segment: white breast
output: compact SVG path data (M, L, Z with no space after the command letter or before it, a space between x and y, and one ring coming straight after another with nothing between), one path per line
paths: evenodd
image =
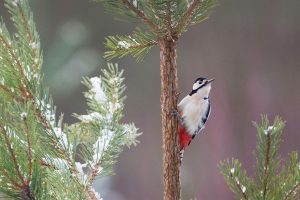
M205 100L204 98L197 94L195 94L191 96L187 95L178 105L178 108L181 113L184 120L184 124L187 129L188 132L192 135L197 134L203 127L204 129L204 125L202 121L202 116L205 116L209 107L209 103L208 99Z

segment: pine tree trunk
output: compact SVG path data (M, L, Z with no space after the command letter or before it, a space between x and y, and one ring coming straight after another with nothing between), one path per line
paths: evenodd
M163 144L163 170L164 192L164 200L180 200L180 191L179 168L179 159L178 136L178 123L176 118L171 116L170 113L173 109L177 108L177 102L178 84L176 62L176 41L171 40L166 37L159 40L160 52L160 65L161 87L161 102L162 122Z

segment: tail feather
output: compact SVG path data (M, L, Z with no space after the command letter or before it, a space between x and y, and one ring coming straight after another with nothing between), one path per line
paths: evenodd
M183 158L184 150L181 150L179 153L180 161L180 166L182 163Z
M179 126L179 132L178 130L179 138L179 144L180 150L179 154L180 158L180 163L182 162L184 150L186 149L191 142L192 138L193 138L192 135L188 134L188 133L185 128L184 126Z

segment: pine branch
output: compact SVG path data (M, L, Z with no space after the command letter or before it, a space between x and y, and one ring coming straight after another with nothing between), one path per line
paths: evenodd
M246 171L241 169L241 163L237 160L233 159L230 163L229 160L228 160L220 162L219 168L220 168L221 173L224 177L225 180L229 187L235 194L237 199L243 199L247 200L253 198L251 194L255 187L253 179L247 177Z
M15 100L19 102L23 101L19 99L11 92L7 86L0 84L0 90L1 90L7 94L10 98Z
M5 169L0 168L1 175L2 173L8 180L9 178L9 182L12 183L13 188L17 190L19 190L21 187L22 186L18 183L11 177L10 176L9 172L5 171Z
M124 78L122 78L123 71L118 71L118 65L108 64L108 70L102 70L103 77L85 78L83 83L90 89L85 94L89 105L88 115L73 115L80 120L79 127L93 137L85 138L81 143L88 149L85 151L81 151L83 163L76 163L79 178L86 187L90 199L93 200L97 195L92 188L92 184L97 176L103 176L111 174L113 164L121 151L121 148L125 145L129 146L136 143L136 137L140 135L132 124L119 124L119 120L121 119L121 111L123 107L123 102L125 97L122 95L126 87L122 84ZM89 169L87 173L82 172L83 166ZM69 130L72 132L77 129L73 127Z
M27 184L29 184L31 180L32 176L32 151L31 138L29 136L30 133L29 132L27 117L28 116L22 116L24 121L25 127L25 133L27 141L28 147L28 157L29 173L28 171L29 176L27 182Z
M18 30L17 37L19 38L19 42L23 45L27 47L24 52L26 55L27 51L31 53L31 61L33 65L34 73L34 77L37 81L38 80L39 74L39 69L40 69L38 56L39 52L39 44L38 40L39 40L33 20L29 9L27 9L29 6L27 1L22 1L16 0L18 1L6 1L6 4L5 4L12 16L12 19L17 30ZM25 41L22 40L25 39Z
M128 55L131 55L139 61L145 56L145 54L149 52L152 47L157 44L152 34L145 32L145 33L139 30L135 31L131 36L110 36L106 38L106 42L105 44L106 48L110 49L111 50L105 52L105 58L110 59L117 57L121 58Z
M269 173L268 172L269 168L270 156L271 140L271 137L269 132L267 132L267 142L266 146L267 148L265 157L264 172L263 190L263 194L264 198L265 198L267 190L268 178Z
M235 193L237 199L243 198L244 199L281 199L285 200L290 199L290 200L299 198L300 188L299 189L300 173L299 169L300 163L298 159L298 153L296 152L291 153L289 157L289 161L284 164L282 168L280 168L279 161L279 156L276 155L279 147L280 137L285 123L278 117L275 118L273 125L269 125L269 122L266 116L262 116L262 124L253 123L258 132L258 140L256 150L257 164L257 178L258 182L256 186L252 179L247 176L245 171L241 171L241 165L238 160L234 160L230 163L225 161L220 163L220 169L223 176L230 189ZM245 187L241 186L240 183L244 183ZM246 187L248 192L246 194Z
M172 17L171 4L171 0L167 0L167 27L168 35L169 39L173 39L173 32L172 21Z
M243 188L246 186L242 186L238 180L239 179L234 178L233 174L230 172L230 176L235 183L236 186L239 190L245 200L248 200L248 198Z
M175 28L175 32L177 36L177 37L186 30L189 25L193 25L194 24L199 23L204 20L208 18L207 13L215 6L217 1L215 0L194 0L189 4L188 5L188 9L187 7L186 11L179 20L176 27Z
M79 122L72 126L62 126L62 116L57 119L55 115L55 108L49 95L42 82L40 69L41 61L39 38L35 28L27 0L6 0L6 6L12 16L17 32L16 37L11 38L9 33L4 24L0 23L0 98L1 102L0 107L0 191L13 198L32 199L87 199L92 192L97 200L101 197L89 187L98 175L105 175L112 170L112 166L124 145L129 146L136 143L137 129L131 124L120 124L119 121L122 115L124 97L122 97L125 87L122 83L122 73L110 64L109 71L104 71L103 86L107 91L105 105L98 101L98 94L91 94L103 85L96 85L89 93L95 97L88 99L93 113L107 120L99 120L92 126ZM76 154L76 148L81 144L87 145L87 151L82 157L87 163L81 164L75 160ZM86 144L83 140L72 140L71 135L79 136L82 127L88 129L88 138L98 136ZM88 164L94 172L90 183L88 177L91 175L82 169ZM100 162L93 161L96 152L96 157L101 156ZM112 131L116 135L110 135ZM103 144L103 149L99 148Z
M143 12L142 12L129 1L127 0L122 0L123 4L127 6L129 10L133 11L137 16L141 18L144 22L146 24L155 32L159 32L159 28L150 20L145 16Z
M284 200L289 200L287 199L293 198L293 196L296 198L298 198L300 194L300 182L297 182L293 188L288 192L284 198ZM298 193L297 191L298 188ZM292 193L297 193L295 194Z
M185 13L181 18L178 23L177 27L174 29L178 31L183 29L183 28L187 26L187 25L191 19L191 17L193 14L193 13L197 7L201 2L201 0L193 0L191 4L189 6Z
M13 164L16 172L19 178L22 183L22 184L21 188L22 187L25 185L27 185L20 171L20 168L19 168L15 154L12 148L12 144L10 142L8 138L7 133L4 127L2 126L0 126L1 131L3 136L5 140L6 146L11 157L12 161Z
M129 17L141 20L144 24L148 26L151 31L155 32L159 32L160 30L156 23L152 20L146 15L145 10L143 10L142 6L139 6L139 4L148 4L144 2L137 0L129 1L131 0L93 0L98 2L102 2L106 8L110 13L112 13L123 16L129 16Z
M12 62L15 62L18 68L18 70L21 74L22 80L24 84L24 90L28 92L28 94L29 95L32 93L29 93L31 91L28 91L27 80L25 74L23 70L23 66L21 64L20 60L19 60L14 52L14 51L9 43L9 42L6 41L3 35L2 36L0 32L0 42L2 45L9 53L13 59L11 62L11 66L14 66L14 63ZM20 87L23 89L23 86Z

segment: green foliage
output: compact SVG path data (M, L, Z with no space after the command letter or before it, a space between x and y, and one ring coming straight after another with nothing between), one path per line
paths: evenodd
M75 143L79 140L80 147L78 150L80 155L82 155L81 159L86 165L85 167L89 168L86 179L87 183L92 183L96 176L105 176L111 174L112 166L115 162L124 145L129 147L137 142L135 138L138 136L137 130L133 124L121 124L120 120L122 116L122 112L124 105L125 96L123 96L125 88L122 82L123 82L124 78L122 78L123 71L119 71L117 65L108 64L108 69L102 70L103 77L85 78L83 83L90 89L84 94L87 99L89 108L87 115L74 115L81 121L69 127L69 131ZM101 165L101 169L97 167Z
M159 40L166 37L171 40L177 40L181 34L187 30L189 26L199 23L208 18L209 14L213 7L217 4L217 0L177 0L173 1L169 0L156 0L152 1L140 0L93 0L97 2L102 2L108 12L113 14L123 20L138 20L146 27L147 31L142 31L139 29L129 36L111 36L106 39L106 47L109 49L106 53L106 58L111 59L116 57L120 58L129 55L136 57L138 61L142 59L152 46L159 43Z
M88 87L89 91L85 94L89 105L88 115L76 115L80 121L71 125L63 124L63 116L57 117L55 113L55 109L48 91L43 83L43 76L41 72L42 60L39 37L36 30L27 0L6 0L5 4L12 17L17 32L12 36L7 29L4 22L0 23L0 147L0 192L5 194L7 198L22 199L87 199L93 197L101 198L93 189L92 184L97 176L111 175L112 167L124 146L129 146L136 144L137 130L133 124L124 124L120 123L124 106L124 94L125 87L123 83L122 71L119 71L116 65L108 64L108 69L102 71L104 77L85 78L84 82ZM80 160L76 157L80 156Z
M255 155L257 160L256 167L256 181L246 175L246 171L241 168L241 164L238 160L234 159L221 162L219 167L224 178L229 187L234 193L237 199L278 200L294 200L299 199L300 193L300 162L297 152L292 152L289 156L289 160L281 166L281 159L277 154L281 136L285 123L277 116L273 125L269 125L269 122L266 116L263 116L261 125L254 123L254 125L257 129L258 133L257 138L257 145Z
M121 57L119 58L129 55L131 55L139 61L143 59L143 58L150 50L156 43L155 39L152 35L148 33L144 33L140 31L135 31L132 36L110 36L106 38L106 47L111 50L105 52L105 57L109 59L110 59L117 57Z

